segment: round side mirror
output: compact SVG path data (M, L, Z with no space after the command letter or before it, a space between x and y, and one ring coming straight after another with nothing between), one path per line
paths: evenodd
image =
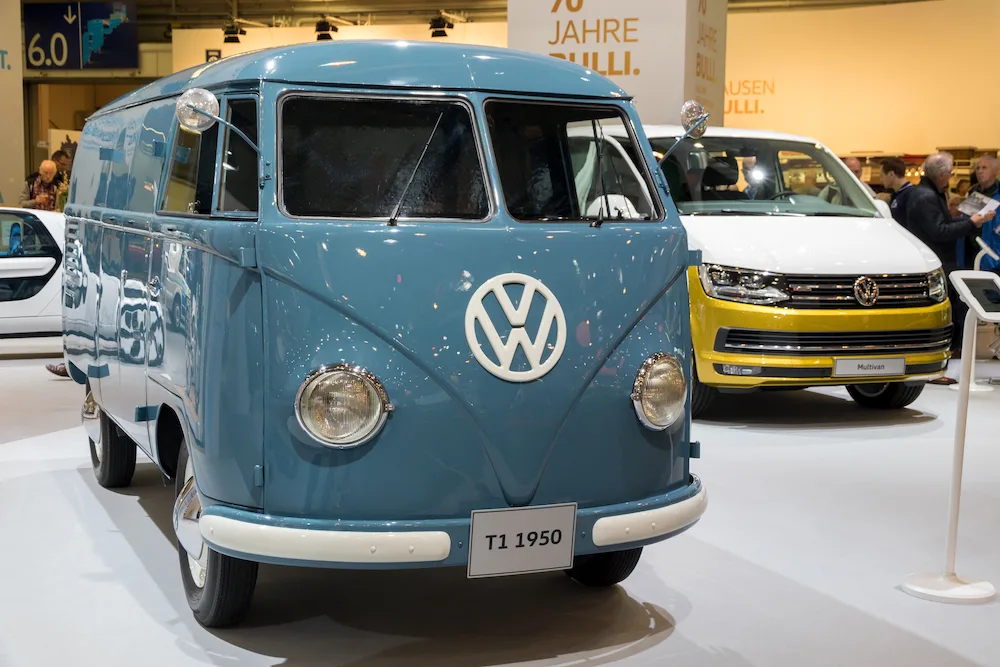
M219 101L214 94L207 90L199 88L195 88L186 91L178 98L175 113L179 123L185 128L195 132L201 132L211 127L216 121L214 117L218 116L220 109Z
M698 138L704 136L708 124L704 122L706 113L702 104L694 100L689 100L682 105L681 114L682 125L685 131L690 131L689 137Z

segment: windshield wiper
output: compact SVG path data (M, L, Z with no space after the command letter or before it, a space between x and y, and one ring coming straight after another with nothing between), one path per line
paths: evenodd
M847 217L870 218L877 217L874 215L868 215L851 212L847 213L843 212L821 211L806 214L810 216L823 217Z
M424 158L431 142L435 135L443 116L443 110L439 115L431 132L416 163L407 183L399 199L396 204L388 221L388 226L395 226L397 222L399 211L407 193Z
M555 215L549 216L530 217L520 218L534 222L546 222L561 221L584 222L597 222L599 218L584 216L565 216Z
M594 134L595 143L597 148L597 169L599 173L602 192L602 196L604 203L599 209L597 219L590 223L592 227L599 228L605 219L605 211L610 212L610 205L604 177L603 164L603 135L598 137L598 127L596 119L592 119L592 127Z
M687 212L680 211L681 215L689 215L693 216L702 215L721 215L748 216L802 216L803 214L783 212L751 210L743 210L727 208L722 209L702 210Z

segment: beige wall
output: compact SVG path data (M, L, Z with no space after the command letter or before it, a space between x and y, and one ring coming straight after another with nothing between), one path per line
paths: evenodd
M843 156L850 152L925 153L942 146L1000 147L1000 56L997 33L1000 28L1000 0L936 0L923 2L852 9L736 14L729 15L726 70L728 80L726 126L778 130L815 137Z
M83 130L82 125L79 121L115 99L135 89L141 82L126 82L119 84L87 84L73 83L41 84L37 86L37 108L32 110L34 116L32 126L36 128L36 141L31 148L29 169L36 169L41 160L48 158L58 147L47 146L48 131L52 129L65 130Z
M221 49L223 57L269 47L315 42L316 36L314 23L302 27L284 28L263 28L245 27L247 34L240 36L240 44L225 44L222 29L174 29L173 34L173 70L177 71L206 63L206 49ZM421 41L431 41L430 32L426 23L409 25L366 26L338 26L339 32L333 34L334 40L383 39ZM449 30L447 38L436 38L432 41L464 43L504 47L507 43L507 23L489 23L459 23Z
M25 151L24 140L24 111L22 79L22 67L21 9L20 2L2 1L0 5L0 98L3 102L0 113L0 145L3 149L3 158L0 162L0 192L4 205L16 205L26 175L23 171Z

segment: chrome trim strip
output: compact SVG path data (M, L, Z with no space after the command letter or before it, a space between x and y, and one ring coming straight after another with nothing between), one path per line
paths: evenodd
M770 351L811 352L815 353L828 352L847 352L885 350L924 350L931 352L941 348L946 348L950 342L950 338L922 343L889 343L874 345L835 345L813 346L779 345L753 344L732 344L727 341L725 345L725 351L734 351L738 352L747 351Z

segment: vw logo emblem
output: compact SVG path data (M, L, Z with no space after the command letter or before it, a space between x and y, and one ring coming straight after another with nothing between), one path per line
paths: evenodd
M499 378L513 382L529 382L540 378L552 370L561 356L566 343L566 324L563 310L552 292L538 279L518 273L506 273L494 277L484 282L473 294L467 308L465 318L465 330L468 343L475 358L487 371ZM511 330L505 343L502 339L497 328L487 312L484 302L490 294L494 295L501 307ZM525 327L532 304L536 298L543 298L545 302L540 324L532 339ZM511 368L519 346L528 360L529 369L520 371ZM523 290L519 305L516 309L505 287L513 284L522 285ZM494 361L484 350L475 325L478 321L487 339L485 344L491 348L498 361ZM547 343L554 325L556 336L554 348L549 352Z
M879 288L877 283L872 279L866 276L862 276L857 279L854 284L853 289L854 296L858 303L867 307L873 306L877 302L879 295Z

